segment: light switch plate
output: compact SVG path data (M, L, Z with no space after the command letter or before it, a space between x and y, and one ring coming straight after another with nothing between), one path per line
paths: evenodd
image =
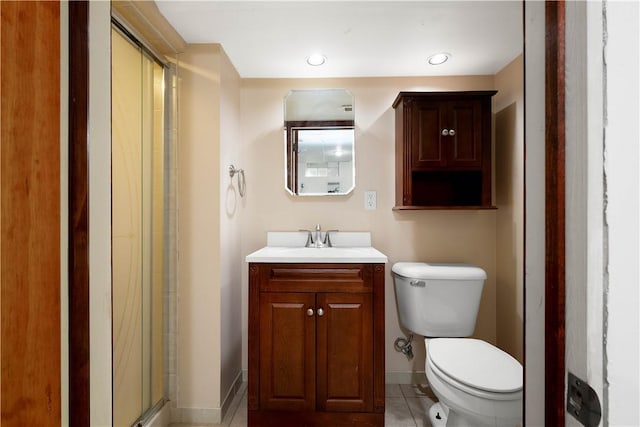
M375 210L377 207L377 198L376 191L365 191L365 209L368 210Z

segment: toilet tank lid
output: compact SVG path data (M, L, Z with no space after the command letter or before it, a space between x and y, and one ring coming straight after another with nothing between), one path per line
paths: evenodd
M392 272L398 275L409 278L422 279L457 280L485 280L487 277L486 272L481 268L472 265L459 263L436 263L414 262L396 262L392 268Z

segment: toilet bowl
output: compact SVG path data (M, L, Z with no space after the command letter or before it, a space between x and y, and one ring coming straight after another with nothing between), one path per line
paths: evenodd
M481 268L465 264L444 264L399 262L392 267L392 271L400 321L404 327L425 337L426 353L425 368L428 381L439 401L430 408L429 415L433 427L448 426L465 427L496 426L504 427L520 425L522 417L522 365L507 353L482 340L467 338L474 330L486 273Z

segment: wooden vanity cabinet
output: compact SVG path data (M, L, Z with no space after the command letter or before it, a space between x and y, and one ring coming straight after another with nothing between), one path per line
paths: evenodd
M248 426L285 425L315 426L342 425L384 426L384 264L287 264L249 263L249 349Z
M396 119L396 205L393 210L416 209L467 208L492 208L491 125L491 98L497 91L476 91L472 92L401 92L393 103Z

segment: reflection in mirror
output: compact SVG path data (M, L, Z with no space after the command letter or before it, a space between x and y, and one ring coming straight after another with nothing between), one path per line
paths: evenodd
M286 188L293 195L344 195L352 191L355 186L354 135L354 118L353 97L349 91L342 89L320 89L316 90L292 90L285 99L285 164Z

